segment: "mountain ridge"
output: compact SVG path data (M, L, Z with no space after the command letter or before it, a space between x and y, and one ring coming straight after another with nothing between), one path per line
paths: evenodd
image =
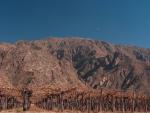
M67 87L71 86L84 87L98 89L102 88L102 87L110 89L134 90L143 92L149 94L150 92L149 88L150 84L150 49L143 48L132 46L117 45L110 43L90 39L88 40L84 39L68 38L50 38L48 39L32 41L20 41L13 44L6 43L0 44L0 70L1 74L0 79L6 79L2 82L6 81L9 87L11 85L14 87L21 86L21 87L25 86L27 87L31 86L36 87L39 85L48 85L55 84L62 87ZM6 84L5 82L0 84Z

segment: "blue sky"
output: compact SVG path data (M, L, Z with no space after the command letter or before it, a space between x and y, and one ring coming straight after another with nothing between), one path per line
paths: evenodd
M121 44L128 44L146 47L150 48L150 0L0 0L0 41L14 42L18 40L34 40L43 38L51 36L60 37L75 36L107 41L114 43Z

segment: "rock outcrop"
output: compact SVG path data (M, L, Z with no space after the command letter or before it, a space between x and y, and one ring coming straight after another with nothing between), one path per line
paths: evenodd
M32 86L35 87L54 84L63 87L75 86L80 87L84 87L98 89L102 87L114 89L120 89L125 90L132 89L143 92L149 94L150 92L150 49L145 49L133 46L126 46L116 45L109 43L101 41L90 40L71 38L73 39L67 38L62 39L58 38L49 38L49 39L34 41L20 41L14 44L0 43L0 80L1 84L8 84L8 86L19 87L27 86L28 87Z

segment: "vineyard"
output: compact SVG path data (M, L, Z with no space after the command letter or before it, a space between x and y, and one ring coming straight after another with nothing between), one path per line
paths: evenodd
M66 89L56 88L49 87L49 88L44 87L40 87L36 89L32 88L0 88L0 110L3 111L3 110L17 108L22 107L24 111L26 111L30 110L31 104L42 110L53 111L57 111L62 112L66 110L77 111L91 113L89 112L93 112L97 113L102 111L107 112L115 112L120 111L125 112L129 111L134 112L149 112L150 110L150 97L139 92L131 91L126 91L110 90L106 89L94 90L93 89L89 90L77 88L75 87Z

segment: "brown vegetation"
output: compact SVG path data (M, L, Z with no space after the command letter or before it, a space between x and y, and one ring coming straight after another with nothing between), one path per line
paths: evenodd
M90 97L85 95L90 94L89 91L94 90L98 91L107 88L109 93L103 93L107 98L108 94L113 94L113 97L118 96L115 91L121 90L126 92L129 98L133 96L133 92L137 95L141 93L140 97L135 97L144 99L143 94L147 97L150 93L149 86L150 88L150 49L145 49L137 47L131 46L125 46L115 45L101 41L78 39L68 39L50 38L50 39L35 41L21 41L14 44L8 44L4 43L0 44L0 86L5 94L15 97L18 101L22 101L21 95L20 93L23 87L26 87L30 90L32 90L32 97L30 98L33 103L37 103L48 96L50 96L51 93L54 94L61 90L66 91L74 87L78 89L77 93L78 92L83 91L85 100ZM76 92L68 94L63 97L66 98L76 98ZM139 104L142 105L139 100Z

